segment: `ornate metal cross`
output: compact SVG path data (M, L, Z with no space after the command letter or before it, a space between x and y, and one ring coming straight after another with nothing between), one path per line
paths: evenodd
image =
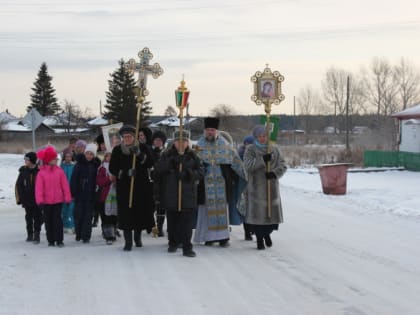
M142 106L144 102L145 98L149 93L147 89L147 77L150 73L153 78L157 78L163 74L163 70L158 63L152 65L148 64L153 57L153 55L147 47L146 47L138 53L141 62L137 63L134 59L131 59L125 64L125 68L131 73L138 72L139 76L135 93L137 97L137 111L136 124L135 139L138 139ZM129 208L132 208L134 185L134 176L132 176L130 184L129 201ZM137 155L133 154L132 163L132 169L136 169L136 156Z
M126 69L131 73L138 72L139 75L137 83L138 91L136 91L137 96L143 99L150 93L147 89L147 76L150 75L155 79L159 77L159 76L163 74L163 70L160 66L159 63L155 63L152 65L149 63L152 58L153 60L153 55L150 51L146 46L143 50L139 51L138 55L141 61L137 63L134 59L130 59L125 65Z

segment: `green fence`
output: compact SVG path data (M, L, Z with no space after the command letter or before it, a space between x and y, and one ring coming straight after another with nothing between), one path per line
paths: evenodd
M404 167L409 170L416 171L420 171L420 153L401 152L393 151L364 151L364 167Z

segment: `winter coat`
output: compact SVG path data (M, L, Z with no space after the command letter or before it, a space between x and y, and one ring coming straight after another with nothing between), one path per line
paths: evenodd
M154 188L155 200L159 200L161 208L167 211L178 211L178 203L179 196L178 192L179 178L180 174L186 177L181 180L182 183L181 206L181 210L191 210L197 208L197 190L198 182L204 177L204 168L198 156L191 150L187 149L181 158L174 146L172 146L169 150L164 153L154 167ZM182 173L179 172L179 164L177 163L177 159L182 160Z
M244 165L248 175L247 193L246 196L247 210L245 220L247 224L264 225L283 223L283 218L278 179L285 173L287 168L278 146L274 145L269 145L272 152L272 159L270 162L270 171L274 172L277 178L270 181L271 190L271 219L267 215L267 180L265 175L266 171L266 165L263 159L263 155L267 153L267 148L252 144L246 149L244 156Z
M19 170L19 174L16 183L15 187L16 197L17 204L21 204L25 208L32 208L36 206L35 195L35 187L36 177L39 170L37 166L30 168L26 166L22 166Z
M97 173L96 178L96 183L97 185L100 189L100 194L98 200L100 203L104 203L106 199L112 183L109 177L109 174L107 170L104 166L100 166Z
M63 162L60 166L63 170L69 183L70 183L73 172L75 165L75 163L74 162L70 163L65 163Z
M132 207L129 207L129 201L131 178L128 171L132 168L133 153L125 154L120 144L113 149L109 166L109 172L116 177L116 187L118 211L118 217L119 227L124 230L143 229L148 229L152 228L154 224L153 211L153 187L149 177L148 168L153 167L154 161L153 156L150 149L144 144L140 144L140 154L136 159Z
M52 205L60 203L70 203L72 198L69 185L67 179L63 170L59 166L55 165L45 165L40 168L36 178L35 193L36 204L41 205L45 204Z
M76 202L81 201L95 201L96 183L96 176L99 165L97 160L88 161L83 153L76 156L76 162L71 179L71 184L70 184L72 195Z

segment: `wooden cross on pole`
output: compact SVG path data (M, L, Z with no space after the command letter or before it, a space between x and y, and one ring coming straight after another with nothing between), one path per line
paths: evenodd
M138 72L138 79L135 93L137 97L137 114L136 123L135 140L137 140L139 132L140 124L140 119L142 104L144 103L145 97L150 93L147 89L147 76L151 74L154 79L156 79L163 74L163 70L158 63L150 65L150 61L153 57L153 55L147 47L146 47L138 53L141 62L137 63L134 59L130 59L125 65L127 70L132 73ZM133 199L134 179L132 175L131 180L129 200L129 208L131 208ZM135 169L136 163L136 156L134 153L132 163L132 168Z

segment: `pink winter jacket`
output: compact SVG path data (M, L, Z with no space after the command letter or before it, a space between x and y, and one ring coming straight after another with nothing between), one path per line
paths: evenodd
M45 204L70 203L72 199L68 182L64 172L59 166L55 165L46 165L42 166L36 178L35 193L35 197L37 205Z

